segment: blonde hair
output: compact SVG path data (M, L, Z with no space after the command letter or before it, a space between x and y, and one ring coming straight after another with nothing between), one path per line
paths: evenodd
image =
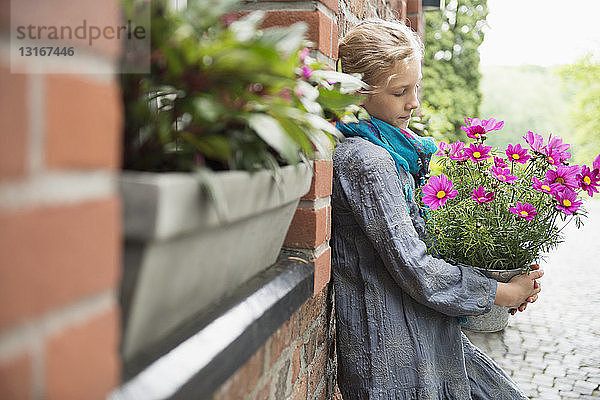
M373 90L385 87L394 76L390 73L398 62L405 62L412 59L422 60L424 53L424 46L419 36L407 26L399 22L387 21L380 19L373 18L362 21L352 28L340 42L339 47L339 61L341 65L342 72L349 73L361 73L363 81L370 85Z

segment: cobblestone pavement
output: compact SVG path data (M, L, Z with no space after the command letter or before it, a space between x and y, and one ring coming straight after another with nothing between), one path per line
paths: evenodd
M581 229L577 230L574 225L566 228L566 241L553 251L542 265L546 275L541 279L542 291L537 302L528 306L527 310L512 317L508 327L504 331L490 334L465 332L472 342L484 351L509 373L522 390L531 398L544 400L561 399L600 399L600 200L589 200L586 205L589 215Z

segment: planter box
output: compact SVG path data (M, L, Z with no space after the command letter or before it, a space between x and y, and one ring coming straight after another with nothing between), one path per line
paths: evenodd
M125 252L121 300L123 312L123 330L122 351L125 361L165 336L191 317L203 310L276 261L299 200L309 189L313 171L308 165L282 167L278 183L270 171L251 173L240 171L229 171L204 174L124 172L119 180L124 209Z

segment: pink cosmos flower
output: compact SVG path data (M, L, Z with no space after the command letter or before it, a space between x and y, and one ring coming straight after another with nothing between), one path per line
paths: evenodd
M582 202L577 200L577 194L572 190L568 189L564 189L553 194L558 203L556 206L556 208L563 211L566 215L570 215L576 212L582 204Z
M540 153L542 152L543 144L543 138L542 136L531 131L528 131L526 135L522 137L535 153L536 152Z
M545 177L545 181L552 183L556 183L560 184L565 187L572 189L576 189L579 185L577 174L579 174L581 167L577 165L571 166L559 165L556 170L547 170Z
M547 154L547 160L549 164L556 166L562 165L565 161L571 158L571 153L567 152L561 152L558 150L550 150Z
M308 79L312 74L313 70L309 66L303 65L301 68L303 76Z
M535 176L531 178L533 183L532 187L536 190L550 194L552 194L562 189L562 185L558 183L551 183L546 180L542 181L541 181L536 177Z
M471 138L478 139L483 135L491 131L499 130L503 127L504 121L497 122L494 118L488 120L484 120L477 118L465 118L465 125L460 127L463 131L467 132L467 136Z
M523 164L527 162L531 157L530 155L527 155L527 149L522 148L520 144L516 144L514 147L512 144L509 144L507 149L506 154L508 158L511 162L515 162Z
M464 151L465 155L470 159L475 162L480 162L487 159L493 157L489 154L492 148L491 146L486 146L479 144L471 143L468 148L465 148Z
M579 187L587 192L590 197L592 197L594 193L599 193L597 188L600 180L600 176L598 176L598 170L592 170L587 166L582 166L580 173L576 177L579 182Z
M473 189L472 199L473 199L479 204L481 204L488 203L494 200L494 196L495 196L494 192L485 192L484 188L480 185L477 189Z
M563 142L562 138L558 137L553 138L550 134L548 144L541 148L543 154L547 156L549 163L553 165L559 165L563 162L571 158L571 154L567 151L570 147L570 145Z
M526 220L531 221L537 215L537 211L533 205L526 203L517 202L515 207L510 207L509 210L510 212L515 214L519 217L523 218Z
M439 144L438 151L433 155L440 156L447 156L450 152L452 148L453 147L449 144L444 142L440 142Z
M455 198L459 193L453 189L453 184L446 175L442 174L439 176L432 176L422 190L423 194L423 202L433 210L435 210L445 204L447 200Z
M599 170L600 172L600 153L595 159L593 162L593 166L594 170Z
M500 167L491 167L491 171L494 176L494 177L503 182L511 184L515 182L518 178L517 176L511 175L510 170L508 169L504 169Z
M508 166L503 158L495 156L494 157L494 164L496 167L507 168Z
M465 153L464 149L465 145L465 143L460 141L458 141L451 144L451 149L448 155L449 158L455 161L465 161L468 157Z

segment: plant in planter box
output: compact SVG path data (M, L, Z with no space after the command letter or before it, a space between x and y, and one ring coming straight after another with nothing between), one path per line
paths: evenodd
M124 153L121 186L124 200L126 248L122 296L124 323L123 351L126 359L132 358L180 324L274 262L300 197L308 190L312 173L306 162L316 151L327 151L340 135L330 122L347 114L346 107L361 100L351 93L364 85L359 78L330 70L309 56L304 39L305 25L259 30L262 13L253 13L231 22L228 13L237 1L192 1L182 13L170 10L160 1L134 3L141 7L152 7L152 38L151 73L146 75L122 75L122 85L125 113Z
M437 155L441 156L442 174L430 178L419 194L426 209L430 251L450 262L473 266L489 276L501 281L507 281L517 274L527 272L527 266L540 259L563 240L562 229L573 220L579 228L585 215L581 197L584 192L590 195L596 192L600 179L600 155L591 167L567 164L571 156L567 150L571 147L556 136L544 137L529 131L524 137L524 148L521 144L509 145L502 153L485 144L487 135L502 128L503 122L468 118L463 129L474 142L441 143ZM507 310L496 306L489 316L469 318L466 328L476 330L499 330L505 327L508 320ZM491 325L480 318L490 318Z

